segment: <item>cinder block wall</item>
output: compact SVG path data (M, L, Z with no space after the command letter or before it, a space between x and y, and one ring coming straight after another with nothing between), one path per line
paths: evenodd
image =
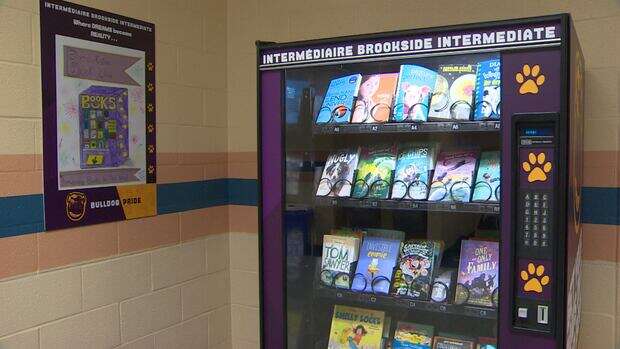
M34 231L0 239L0 348L204 348L231 349L231 326L228 206L214 206L166 214L151 218L43 233ZM82 0L78 3L153 22L156 26L158 184L199 183L227 178L226 57L226 1L176 0ZM0 189L0 218L26 209L1 204L12 198L27 197L36 202L42 199L42 168L41 101L38 0L0 0Z
M255 151L256 114L246 112L256 110L255 71L255 40L274 41L289 41L394 30L533 16L570 11L574 19L586 60L585 153L585 186L610 194L608 205L618 205L620 147L619 143L620 121L619 109L620 63L618 56L620 52L620 2L616 0L602 0L586 1L579 0L467 1L438 0L422 1L400 0L341 0L337 1L321 0L312 1L294 0L228 0L228 99L229 151ZM617 218L620 212L611 217L584 225L583 308L580 348L620 348L620 284L619 267L620 257ZM231 299L233 311L233 343L238 343L237 347L250 348L248 341L255 343L258 324L253 322L254 330L250 330L248 322L257 316L256 303L252 303L236 293L234 281ZM231 244L231 254L246 252L250 245ZM235 280L237 271L231 270L231 279ZM248 287L249 279L243 286Z

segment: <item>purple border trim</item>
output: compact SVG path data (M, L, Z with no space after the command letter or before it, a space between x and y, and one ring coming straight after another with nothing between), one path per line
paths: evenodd
M41 25L41 60L43 129L44 195L45 229L50 230L121 220L126 218L121 206L108 207L104 209L89 210L87 206L83 219L74 222L68 219L65 210L65 201L68 193L75 191L85 194L89 202L115 200L120 198L115 186L72 190L58 190L57 135L57 125L55 35L61 35L96 42L144 51L146 63L145 79L146 128L146 166L147 170L146 185L156 183L156 135L155 120L156 116L155 91L155 24L59 0L40 0ZM114 34L110 40L91 36L91 29L75 26L73 20L77 19L123 30L132 33L131 37ZM67 8L87 12L123 22L129 22L143 26L145 30L110 23L104 20L69 13L62 10ZM153 88L149 91L146 87L152 84Z
M284 265L282 225L282 166L284 162L282 158L281 91L281 73L277 71L261 73L260 103L262 142L261 153L262 203L261 253L262 259L262 308L263 348L275 349L284 347L284 286Z

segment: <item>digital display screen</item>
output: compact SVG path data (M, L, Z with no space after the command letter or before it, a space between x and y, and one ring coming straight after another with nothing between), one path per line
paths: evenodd
M522 128L521 129L521 135L524 136L531 137L552 136L554 135L554 131L552 127L524 127Z

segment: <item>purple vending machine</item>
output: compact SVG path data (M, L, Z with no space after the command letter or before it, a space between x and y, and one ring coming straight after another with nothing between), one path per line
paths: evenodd
M576 348L579 324L581 244L580 202L583 114L583 56L569 14L287 43L258 43L259 182L261 289L261 348L396 349L406 348L537 349Z

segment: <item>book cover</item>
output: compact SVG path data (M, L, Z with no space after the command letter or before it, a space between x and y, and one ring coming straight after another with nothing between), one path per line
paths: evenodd
M434 89L428 118L434 120L469 120L473 109L473 100L476 81L476 74L477 66L473 64L448 64L438 66L438 75Z
M389 145L380 145L368 147L362 147L360 153L360 158L357 169L357 176L354 183L352 196L360 198L362 197L382 199L387 199L391 185L392 173L395 169L396 157L396 146L391 144Z
M392 349L432 349L432 342L434 331L434 327L430 325L426 325L401 321L397 323L397 327L394 336L392 347Z
M442 336L435 336L433 343L433 349L475 349L474 345L475 345L473 341L465 340L461 339Z
M500 151L485 151L481 153L473 192L472 201L478 201L497 202L499 199L500 171Z
M350 276L352 264L358 260L359 246L360 239L354 237L331 235L325 235L323 238L323 246L321 270L321 281L326 285L333 285L339 288L344 288L348 289L350 286Z
M474 120L496 120L500 118L501 96L501 72L499 59L493 59L485 61L479 62L477 68L477 73L475 91L475 103Z
M395 273L394 288L394 293L401 296L406 296L421 300L428 300L430 293L435 263L437 258L437 242L430 240L410 240L402 243L400 251L400 256L397 269Z
M405 121L427 121L429 109L429 103L430 97L436 83L437 75L435 71L416 65L401 65L396 93L396 97L393 112L393 119L398 122Z
M351 119L353 103L358 92L361 80L361 74L354 74L331 80L324 98L323 102L316 119L316 124L327 123L348 123Z
M319 182L316 194L318 196L328 196L347 197L351 195L351 190L355 171L358 165L359 153L359 148L349 148L330 154L327 159L321 178Z
M381 349L382 336L385 317L385 312L340 305L335 305L330 330L328 349Z
M497 349L497 342L496 338L486 337L479 337L478 340L477 349Z
M386 294L389 292L393 272L399 253L399 249L401 242L398 240L367 236L364 240L361 247L355 275L353 279L351 289L358 291L370 292Z
M493 293L499 284L499 242L476 240L463 240L461 246L461 250L457 280L458 284L467 288L469 292L469 296L467 300L468 304L483 306L493 306Z
M444 151L439 154L432 181L428 201L450 201L469 202L473 185L473 179L477 163L479 152L478 150L458 150L454 151Z
M387 122L389 118L397 82L398 77L398 73L387 73L383 74L376 74L364 76L361 83L358 97L355 104L351 123L378 123Z
M434 169L436 156L437 144L433 143L428 144L410 143L399 147L397 160L395 170L391 198L394 199L403 199L426 200L428 193L430 172Z
M435 302L446 302L452 299L454 284L455 276L456 272L454 269L440 268L439 267L436 277L434 278L431 293L431 299Z

